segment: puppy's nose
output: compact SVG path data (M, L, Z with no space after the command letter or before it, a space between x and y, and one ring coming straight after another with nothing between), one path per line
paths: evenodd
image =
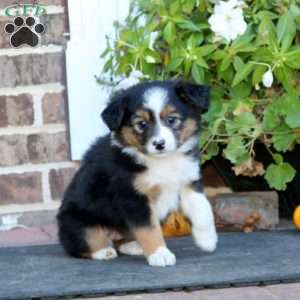
M161 151L165 149L165 140L161 139L163 140L154 140L153 142L154 147L155 145L156 150Z

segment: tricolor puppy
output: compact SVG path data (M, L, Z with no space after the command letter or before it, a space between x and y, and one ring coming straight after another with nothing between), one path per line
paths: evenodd
M76 257L86 257L96 259L111 259L117 257L117 252L133 255L144 255L151 266L163 266L174 265L176 261L174 254L168 249L164 240L160 225L170 212L180 208L190 221L195 242L203 251L214 251L217 243L217 236L211 206L202 191L197 144L199 139L200 121L200 113L208 108L209 96L209 87L182 82L163 82L158 81L138 84L113 95L102 115L103 119L112 132L106 136L98 139L86 154L81 167L68 188L58 215L59 233L60 240L66 251Z

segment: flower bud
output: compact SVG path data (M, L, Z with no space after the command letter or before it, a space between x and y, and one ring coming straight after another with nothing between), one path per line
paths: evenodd
M270 88L272 86L274 78L273 75L272 71L269 67L268 71L263 74L262 82L265 87Z

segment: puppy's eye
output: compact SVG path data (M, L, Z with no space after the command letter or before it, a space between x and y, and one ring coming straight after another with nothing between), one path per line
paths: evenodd
M147 127L147 122L143 120L139 121L134 125L135 130L140 133L144 132L144 131Z
M166 124L169 126L174 128L179 126L181 121L179 118L180 117L174 116L168 116L166 120Z

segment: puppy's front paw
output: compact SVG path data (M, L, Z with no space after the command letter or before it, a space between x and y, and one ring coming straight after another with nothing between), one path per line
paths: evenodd
M166 247L159 247L154 253L147 258L149 265L154 266L162 266L162 267L174 265L176 262L176 258L174 254Z
M112 247L107 247L95 252L91 255L91 258L99 260L109 260L117 257L118 256L116 250Z
M198 247L204 251L208 252L212 252L216 250L216 248L218 240L217 234L215 230L215 228L209 229L211 230L206 230L194 228L193 230L193 234L195 242Z

